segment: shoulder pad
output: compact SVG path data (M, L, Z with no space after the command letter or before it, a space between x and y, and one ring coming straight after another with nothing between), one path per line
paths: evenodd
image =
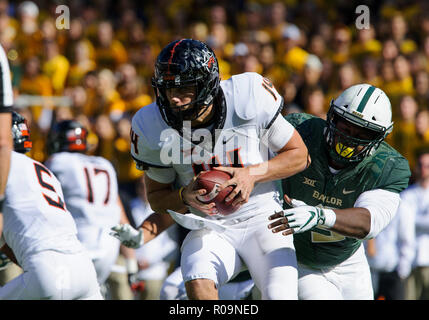
M382 188L394 192L399 193L408 187L409 179L411 176L411 171L407 159L385 142L383 142L376 151L372 159L373 165L372 169L377 177L378 175L378 185Z
M232 76L227 82L226 80L223 87L227 99L228 107L234 107L235 113L240 119L248 121L257 118L259 123L268 125L273 118L277 115L279 110L283 103L283 100L269 80L256 73L250 72L245 73Z

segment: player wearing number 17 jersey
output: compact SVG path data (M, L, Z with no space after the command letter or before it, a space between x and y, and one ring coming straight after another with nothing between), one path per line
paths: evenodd
M158 56L153 81L157 102L139 109L132 121L132 155L139 168L147 170L145 175L149 202L156 213L164 216L168 209L176 211L170 213L183 226L193 230L187 235L182 247L181 266L188 299L218 299L217 288L230 280L246 265L264 299L297 299L297 278L295 254L291 238L278 237L265 228L264 221L272 210L281 209L274 180L292 175L304 169L307 164L307 150L299 134L280 114L283 106L283 100L269 80L255 73L238 74L225 81L220 81L218 64L215 54L205 43L190 39L181 39L168 44ZM227 171L233 176L222 188L228 185L235 185L230 197L238 209L228 216L218 215L214 203L204 204L197 199L205 190L194 191L195 176L201 171L212 169ZM117 236L126 242L127 230L116 227Z
M113 165L105 158L85 154L87 147L86 139L87 131L77 120L64 120L54 125L50 132L48 142L48 152L50 156L46 163L47 167L53 172L61 183L66 203L76 223L79 239L88 250L95 266L99 283L104 284L118 256L120 243L109 235L110 228L120 222L125 216L118 194L117 176Z
M0 300L21 299L102 299L96 277L95 269L87 252L76 236L76 225L64 201L61 185L52 172L40 163L22 154L31 150L31 143L27 127L23 117L14 112L13 116L12 131L14 143L14 148L6 191L6 198L3 209L3 235L5 242L0 245L3 251L23 268L23 273L0 288Z

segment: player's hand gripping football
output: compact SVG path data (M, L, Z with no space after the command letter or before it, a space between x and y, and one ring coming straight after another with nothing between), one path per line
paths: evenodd
M111 228L112 232L109 234L120 240L121 244L125 245L127 247L135 249L141 247L144 243L143 229L140 228L137 230L128 224L120 224Z
M214 202L206 204L200 201L197 197L206 194L207 190L203 189L194 190L196 185L196 181L198 177L203 172L201 172L191 180L191 182L181 190L181 197L183 201L186 205L190 206L208 215L213 215L218 213Z
M253 190L255 183L256 176L250 174L250 171L248 167L225 167L219 166L212 169L223 171L229 173L233 178L227 181L219 187L219 191L233 184L234 188L233 190L224 201L228 202L234 199L231 206L238 208L244 204L248 202L250 195Z
M275 221L267 226L274 233L282 232L283 235L289 235L295 233L301 233L310 230L318 225L323 226L332 227L335 222L335 214L332 210L328 209L311 206L306 205L303 201L291 199L286 194L284 200L294 208L280 211L275 213L269 217L269 220L273 220Z

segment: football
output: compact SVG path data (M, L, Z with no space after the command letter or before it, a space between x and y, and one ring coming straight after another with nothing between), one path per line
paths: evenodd
M233 189L233 186L229 186L225 188L219 192L218 187L231 178L230 174L226 172L214 170L211 170L200 174L196 181L194 190L204 189L208 192L206 194L197 197L201 202L205 203L209 203L214 202L218 211L222 215L228 215L234 212L238 208L231 205L233 201L225 202L225 199L230 193Z

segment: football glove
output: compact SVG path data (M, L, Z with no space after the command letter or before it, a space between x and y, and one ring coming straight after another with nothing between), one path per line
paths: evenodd
M310 230L316 226L324 226L330 228L335 224L335 212L330 209L322 208L311 206L301 205L291 209L283 210L283 216L287 219L287 223L289 228L293 229L294 233L301 233Z
M140 228L137 230L128 224L120 224L111 228L112 232L109 234L120 240L121 244L125 245L127 247L136 249L140 247L144 244L144 240L143 229Z
M296 202L292 209L288 209L275 213L269 217L269 220L273 220L275 221L267 226L275 233L283 231L284 236L292 233L301 233L312 229L317 226L323 226L330 228L334 226L336 219L336 215L334 211L330 209L305 205L301 200L300 203Z
M304 202L300 200L295 199L291 199L290 205L294 208L302 206L306 206L308 205Z

